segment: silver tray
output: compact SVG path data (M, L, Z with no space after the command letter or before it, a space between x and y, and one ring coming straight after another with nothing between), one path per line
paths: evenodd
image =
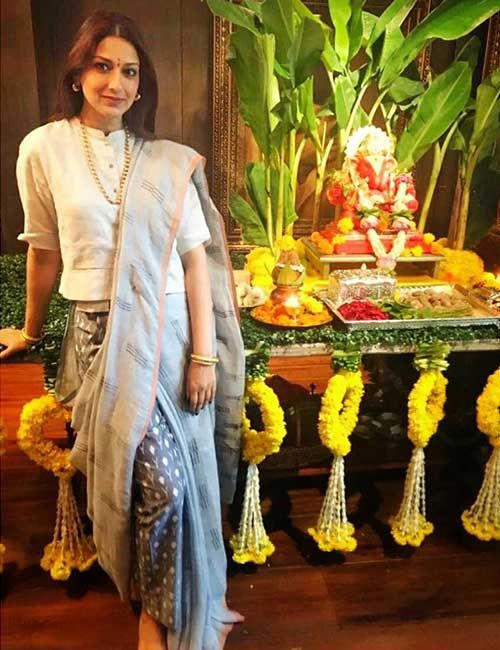
M399 319L395 319L371 321L354 321L346 320L338 310L336 304L327 296L327 290L320 290L315 292L315 296L324 302L334 315L336 323L343 329L349 330L382 328L387 329L417 329L430 326L462 326L500 324L500 317L491 309L473 296L465 289L458 285L453 285L452 290L457 291L463 295L471 306L473 311L471 315L458 318ZM433 285L433 289L441 285Z

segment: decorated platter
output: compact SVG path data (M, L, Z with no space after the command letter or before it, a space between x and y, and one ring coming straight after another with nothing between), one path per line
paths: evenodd
M362 301L354 301L340 305L333 301L326 290L317 291L315 295L329 307L334 315L336 323L343 329L372 329L380 327L387 329L415 329L431 326L462 326L500 324L500 318L493 310L470 294L467 290L460 286L443 284L431 288L413 287L401 288L397 299L391 304L365 301L366 305L356 304Z
M305 329L325 325L333 321L333 317L327 309L323 309L321 313L304 318L296 317L289 315L282 314L278 316L273 315L261 305L253 308L249 314L256 320L266 325L282 329L296 328Z

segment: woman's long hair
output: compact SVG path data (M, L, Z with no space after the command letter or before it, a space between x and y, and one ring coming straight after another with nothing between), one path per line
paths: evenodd
M158 89L156 73L139 30L132 20L121 13L98 10L92 13L80 27L67 57L61 80L58 87L55 113L49 120L70 118L80 113L83 103L83 91L76 92L72 89L72 85L86 67L91 63L98 45L107 36L118 36L130 42L135 48L139 57L140 67L140 78L138 91L141 95L141 99L133 104L123 117L124 121L132 132L137 136L148 140L155 139L155 119L158 101Z

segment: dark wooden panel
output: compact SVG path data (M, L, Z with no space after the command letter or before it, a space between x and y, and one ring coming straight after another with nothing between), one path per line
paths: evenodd
M15 239L22 229L23 219L14 173L18 143L26 133L45 121L54 111L57 82L61 74L66 54L76 31L87 15L97 8L119 11L131 17L138 25L148 45L157 72L159 84L159 103L156 126L158 135L193 146L210 160L212 142L211 127L212 51L212 16L206 4L195 1L167 0L161 3L153 0L70 0L63 2L56 0L32 0L13 3L2 3L2 201L2 250L6 253L22 251L26 247Z
M76 31L87 16L96 9L112 10L124 13L136 22L144 37L156 68L159 84L159 105L157 117L157 130L160 135L180 141L182 136L181 68L182 64L181 49L181 0L170 0L160 3L150 0L139 2L135 0L73 0L63 3L52 0L36 0L33 4L36 23L37 43L37 57L39 64L41 103L45 110L43 117L47 117L53 110L55 99L55 87L61 73L66 53Z
M212 145L211 120L212 94L212 31L213 17L206 3L201 3L197 0L184 0L182 6L182 142L196 149L209 160ZM206 171L210 176L210 168Z
M31 12L29 0L20 0L13 2L1 2L1 37L2 45L1 68L1 178L2 252L22 252L26 246L16 240L17 234L22 230L23 216L15 178L15 167L19 142L26 133L38 125L39 111L37 92L37 78L32 33Z

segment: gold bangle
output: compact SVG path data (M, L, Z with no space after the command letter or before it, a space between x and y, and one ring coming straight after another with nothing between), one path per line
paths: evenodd
M25 331L24 327L20 330L20 334L23 340L27 343L31 345L34 345L39 342L44 338L42 334L42 336L37 338L29 336Z
M205 365L214 365L218 363L219 359L216 357L208 357L191 353L190 357L191 359L192 360Z

